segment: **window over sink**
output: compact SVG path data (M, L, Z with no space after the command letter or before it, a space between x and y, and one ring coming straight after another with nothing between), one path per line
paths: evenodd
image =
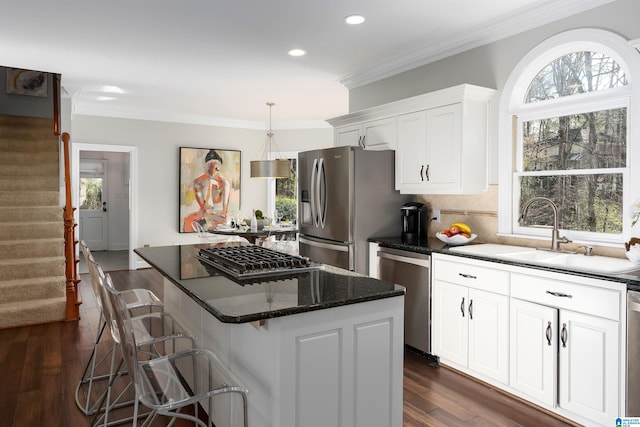
M532 205L525 226L518 223L521 207L533 197L546 197L554 201L558 208L560 227L571 240L610 243L622 243L631 233L631 207L640 196L640 131L639 116L630 113L640 107L640 61L638 54L628 42L616 35L602 30L585 29L566 32L546 40L526 55L514 70L506 83L501 100L499 182L500 186L499 233L548 237L550 231L531 225L553 225L553 211L544 205Z

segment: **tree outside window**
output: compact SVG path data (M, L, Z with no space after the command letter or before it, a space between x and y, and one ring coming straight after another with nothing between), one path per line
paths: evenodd
M619 234L623 232L623 189L627 184L624 179L627 166L627 105L625 100L598 102L598 94L627 85L625 73L611 57L597 52L581 51L560 56L542 69L532 81L525 95L523 113L517 118L518 132L518 155L514 183L519 186L519 207L535 196L551 198L558 206L560 229L586 232ZM545 206L533 204L528 214L527 224L553 225L552 211Z
M280 220L295 223L297 219L297 159L289 159L291 163L291 168L289 178L276 178L275 201L275 208L282 217Z

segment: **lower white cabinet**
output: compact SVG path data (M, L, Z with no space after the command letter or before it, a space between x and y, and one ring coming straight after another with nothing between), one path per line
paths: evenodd
M619 341L620 329L619 322L560 309L559 376L559 407L581 415L602 425L611 425L613 420L620 415L619 404Z
M557 400L557 376L558 362L556 357L558 348L558 316L557 309L517 299L510 299L510 385L514 388L542 403L555 407Z
M484 377L493 379L504 383L508 383L508 358L509 352L508 339L509 299L507 295L477 289L485 283L489 286L494 286L501 277L495 277L481 266L466 266L445 262L435 262L432 304L433 313L432 332L432 352L440 357L441 361L459 367L466 368ZM438 278L438 264L449 271Z
M510 386L547 405L568 410L604 425L619 416L618 392L619 384L618 362L619 358L619 323L611 320L546 306L517 299L511 299Z
M624 364L623 339L626 286L621 283L458 257L433 254L432 351L445 364L477 377L584 425L591 426L607 426L624 413L624 387L622 371Z

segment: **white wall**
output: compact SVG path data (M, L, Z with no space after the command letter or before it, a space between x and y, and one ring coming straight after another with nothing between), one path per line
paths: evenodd
M249 161L258 159L262 154L266 140L266 130L244 129L197 125L74 115L71 121L71 143L136 146L138 151L138 180L137 191L131 196L137 199L138 213L137 230L138 238L136 248L148 244L152 246L170 245L176 243L191 243L198 240L193 233L178 233L178 195L179 147L214 148L240 150L242 155L241 209L266 209L266 180L249 178ZM333 145L333 129L329 127L321 129L294 130L274 128L274 139L280 151L301 151Z
M496 105L493 109L493 130L497 129L498 117L498 107L497 103L507 79L515 66L530 50L544 40L554 35L570 29L590 27L609 30L629 40L640 39L640 0L618 0L571 17L560 20L526 32L402 73L374 83L350 90L349 95L349 108L351 112L464 83L479 85L498 90ZM497 132L493 132L490 149L489 176L490 184L497 184L498 179L497 166Z

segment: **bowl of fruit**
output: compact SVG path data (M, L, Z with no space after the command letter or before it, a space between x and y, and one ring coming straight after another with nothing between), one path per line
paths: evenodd
M458 246L463 245L472 241L478 236L472 233L470 226L464 223L457 222L452 224L449 228L436 233L436 237L441 241L451 246Z

